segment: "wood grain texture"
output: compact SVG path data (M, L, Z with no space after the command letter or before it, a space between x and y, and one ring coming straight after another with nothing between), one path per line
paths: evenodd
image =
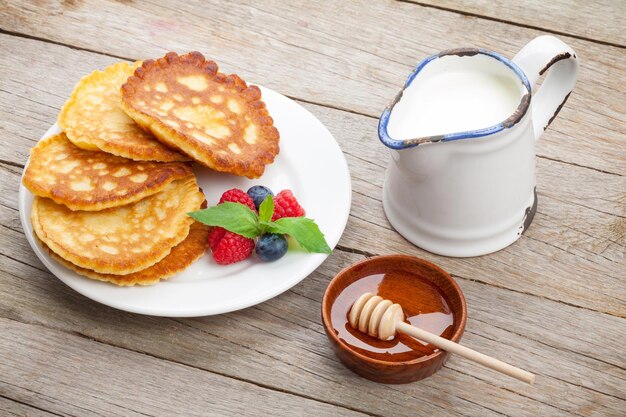
M288 414L294 410L302 410L300 415L323 416L364 416L364 414L279 392L175 363L163 361L151 356L101 344L80 336L0 318L0 389L8 396L60 414L141 416L150 415L247 415L251 416ZM18 356L13 352L17 346L21 351ZM115 381L110 380L110 375L117 375Z
M159 56L170 50L181 52L198 49L219 63L223 70L236 72L245 79L274 89L289 96L377 117L388 102L397 92L412 68L422 59L441 50L463 46L479 46L498 51L511 57L533 38L540 35L540 31L405 3L357 1L329 3L313 2L242 1L225 6L219 1L192 0L185 2L118 2L83 0L69 4L50 1L10 4L0 8L1 29L127 58L141 58ZM578 83L567 104L539 142L538 155L618 174L626 174L626 159L622 151L626 134L626 91L615 87L626 83L626 56L623 49L566 37L561 38L579 52L581 67ZM367 141L377 141L375 134Z
M576 0L553 0L549 2L538 0L528 0L521 2L506 0L487 1L486 0L401 0L420 5L426 5L445 10L455 11L464 15L475 16L544 30L551 33L571 35L584 39L602 42L619 46L626 46L626 35L623 30L626 13L626 3L620 1L598 0L592 2Z
M211 371L302 395L310 396L378 415L404 415L407 395L414 398L408 402L409 410L445 415L468 412L469 401L479 404L469 415L489 415L485 407L512 415L519 415L519 408L526 408L529 414L562 415L565 411L583 415L618 415L625 399L620 388L626 381L626 364L621 354L626 334L626 323L623 319L464 279L459 280L468 302L468 327L463 343L528 369L539 374L536 388L528 390L500 376L454 357L443 371L419 384L397 388L375 385L357 378L341 367L330 351L319 322L319 301L330 277L339 270L363 256L338 251L314 274L283 296L254 308L224 316L183 320L160 319L123 313L96 304L73 292L49 274L34 256L19 228L16 210L1 206L0 217L4 224L17 225L17 230L6 228L1 236L0 247L7 248L0 258L0 273L5 279L0 287L1 301L0 316L81 334L103 342ZM376 393L374 403L364 403L357 393L365 390ZM4 195L9 186L2 186L0 195ZM527 395L535 400L528 405ZM441 389L441 396L432 396ZM426 404L422 397L431 398Z
M9 399L0 395L0 414L4 416L37 417L49 417L57 415L31 406L27 404Z
M509 415L561 415L565 412L582 415L617 415L626 404L621 388L626 378L625 362L619 353L626 327L621 319L464 280L459 282L467 298L469 319L462 343L538 373L536 385L531 387L453 356L444 369L420 383L401 386L379 385L357 377L340 365L330 349L319 320L320 300L329 278L339 269L363 257L336 251L321 268L292 290L264 304L238 312L220 316L191 319L163 319L124 313L92 302L77 294L46 272L0 255L0 272L6 277L0 285L0 314L13 320L80 335L105 343L250 382L352 408L376 415L409 415L420 412L438 415L491 415L490 409ZM550 337L546 339L544 329L550 329ZM364 399L362 392L368 392L368 399Z
M538 173L539 208L532 227L516 244L495 254L471 259L442 258L417 249L392 230L383 213L380 197L388 155L376 138L377 116L419 58L451 46L476 45L495 49L511 56L540 31L493 21L406 3L382 2L239 2L228 5L216 1L156 2L76 0L62 3L45 1L0 3L0 46L4 59L0 64L0 208L0 414L119 415L225 414L314 415L622 416L626 408L626 360L622 352L626 341L626 190L624 142L626 135L626 92L619 88L626 80L626 57L620 48L564 37L582 57L581 79L571 99L539 143ZM221 316L190 319L166 319L129 314L94 303L69 289L46 270L30 249L19 222L17 195L19 179L29 149L54 121L60 107L81 75L124 58L157 56L168 50L184 51L197 48L218 61L222 68L294 97L324 122L339 142L350 167L353 186L353 204L348 226L337 249L320 268L291 290L261 305ZM538 374L536 386L527 386L454 356L440 372L418 383L398 386L379 385L355 376L336 360L320 324L320 301L330 278L344 267L370 254L407 253L435 262L454 275L466 295L469 317L462 343Z

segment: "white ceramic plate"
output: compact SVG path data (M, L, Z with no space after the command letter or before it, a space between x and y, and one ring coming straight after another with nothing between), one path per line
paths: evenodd
M309 254L292 247L281 260L268 263L261 262L254 256L247 260L228 266L216 265L208 253L183 272L153 286L141 287L120 287L82 277L51 259L42 249L34 236L29 214L34 196L21 184L19 194L20 219L28 241L39 258L53 274L76 291L98 302L118 309L142 314L173 317L188 317L218 314L245 308L263 302L293 287L317 268L328 256L323 254ZM263 98L281 135L280 152L274 163L268 166L262 178L254 180L218 173L202 167L195 167L196 175L210 205L216 204L224 190L236 187L246 190L253 184L267 185L276 193L283 189L291 189L309 216L317 222L331 248L335 247L346 225L351 203L351 182L346 160L332 135L318 119L298 104L284 96L266 88L262 88ZM57 133L59 129L55 123L43 137Z

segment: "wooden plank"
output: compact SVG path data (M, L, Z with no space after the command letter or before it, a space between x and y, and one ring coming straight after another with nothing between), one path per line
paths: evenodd
M462 0L401 0L421 6L425 5L456 12L465 15L505 22L542 30L552 33L568 35L618 46L626 46L626 35L623 30L624 20L626 13L626 3L618 1L602 0L587 1L573 0L555 0L548 2L537 0L527 0L523 2L518 2L503 0L490 1Z
M199 49L218 61L224 70L237 72L245 78L275 89L290 96L349 110L377 117L414 65L427 55L453 47L472 45L500 51L512 57L523 45L542 32L481 19L470 18L454 13L402 3L351 1L329 5L323 2L243 2L226 6L219 2L191 1L183 3L142 2L139 8L136 3L84 0L79 2L63 3L49 2L9 4L0 9L1 23L4 30L40 37L78 47L131 58L160 56L167 50ZM571 38L562 38L579 52L582 67L578 84L568 103L538 144L538 155L619 174L626 173L626 165L622 149L626 133L624 92L614 87L626 82L626 56L622 49ZM375 130L364 140L377 144Z
M347 155L352 175L354 194L351 220L340 245L373 253L405 253L423 257L438 263L456 275L589 308L622 316L626 315L624 288L620 279L624 264L624 234L626 230L624 218L624 193L626 178L541 158L538 165L539 212L531 228L521 241L504 251L485 257L462 259L438 257L415 248L394 232L384 216L380 199L387 157L377 146L364 140L376 127L376 119L305 103L330 129ZM32 71L25 73L8 67L0 71L0 80L10 80L2 90L11 91L25 85L37 85L38 89L29 91L28 100L0 91L0 106L7 107L6 118L1 125L9 146L0 148L0 159L8 158L16 163L24 161L30 147L55 118L59 108L73 87L72 76L76 79L93 68L108 64L113 58L5 35L2 44L12 55L21 50L29 51ZM0 196L0 204L17 208L17 184L19 177L2 182L3 191ZM22 125L40 130L27 140L22 133ZM66 69L48 65L60 56L66 63ZM38 116L41 121L29 118L29 111ZM61 93L49 94L56 85ZM8 165L3 168L17 172L15 167ZM383 240L371 239L371 235L382 236ZM551 259L543 263L539 259Z
M44 410L38 409L26 404L12 400L8 398L4 397L0 393L0 415L7 416L19 416L23 417L27 416L32 417L48 417L58 415L57 414L50 413Z
M6 319L0 319L0 387L7 397L12 397L55 412L79 415L209 415L289 415L294 412L314 416L363 416L364 414L309 399L271 390L260 386L205 372L196 368L161 360L150 356L95 342L80 336L46 328L38 325L29 325Z
M319 319L319 303L330 276L344 266L363 257L338 251L334 253L317 271L292 290L259 306L221 316L190 319L162 319L125 313L90 302L44 272L0 255L0 273L5 277L0 283L0 315L14 320L83 336L113 345L254 383L328 402L375 415L411 415L429 413L436 415L490 415L494 412L509 415L617 415L626 405L621 388L626 381L626 365L620 351L626 334L626 320L466 280L459 281L467 298L470 318L463 343L509 361L538 374L536 386L525 385L457 358L452 358L443 370L432 377L419 383L397 386L375 384L355 376L337 362L323 333Z

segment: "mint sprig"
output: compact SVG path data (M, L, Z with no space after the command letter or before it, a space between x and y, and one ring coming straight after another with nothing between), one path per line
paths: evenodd
M254 238L260 235L261 231L257 214L252 211L249 207L238 203L228 202L223 203L206 209L188 213L194 219L210 226L219 226L225 229L248 238Z
M303 217L286 217L279 219L275 222L264 224L270 233L276 233L291 235L306 251L316 253L332 253L317 224L311 219Z
M274 212L274 203L272 197L268 196L259 207L258 215L245 205L237 203L227 202L205 209L188 213L194 219L210 226L218 226L232 232L248 238L255 238L265 233L275 233L288 235L295 239L303 249L309 252L330 254L331 250L317 224L311 219L303 217L284 217L272 223L271 219Z
M272 196L267 196L264 200L259 207L259 212L258 219L260 223L270 222L274 212L274 204Z

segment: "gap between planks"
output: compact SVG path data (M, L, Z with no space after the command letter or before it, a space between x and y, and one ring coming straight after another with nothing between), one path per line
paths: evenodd
M417 6L450 12L465 16L488 20L528 29L539 30L548 33L565 36L602 45L626 49L626 46L615 43L587 37L567 32L550 29L544 27L510 21L494 17L448 7L439 6L424 3L414 0L395 0L396 2L410 4Z
M24 164L22 164L8 160L0 159L0 164L1 164L18 168L22 169L25 167Z
M51 415L62 417L62 415L42 408L22 401L15 398L9 397L2 394L0 394L0 398L3 398L14 403L19 404L23 406L27 409L31 409L40 411L46 414ZM24 415L30 415L30 413L26 414L26 410Z
M95 50L88 48L80 47L69 44L48 39L19 32L7 30L0 28L0 34L2 34L24 38L43 42L57 45L62 46L75 50L88 52L111 57L127 61L135 61L136 59L121 56L100 51Z

